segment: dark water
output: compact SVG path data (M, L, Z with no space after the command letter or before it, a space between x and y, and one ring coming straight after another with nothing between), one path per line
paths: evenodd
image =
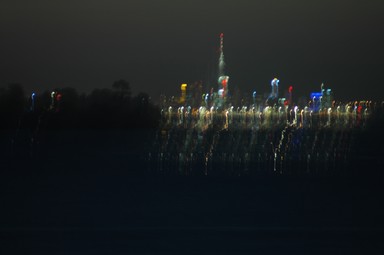
M258 131L215 130L200 134L181 128L170 129L163 135L160 130L155 132L124 130L58 130L42 133L38 140L31 142L28 130L1 131L0 184L0 254L375 254L384 254L384 193L383 156L381 128L365 131L321 129L315 130L287 129L283 140L282 129ZM276 171L274 171L274 152L277 148Z
M373 179L270 176L258 177L201 177L139 176L118 167L103 166L102 162L94 163L92 168L70 168L64 163L53 171L49 164L34 167L31 172L14 168L3 172L1 180L0 244L1 254L256 254L363 254L381 254L384 250L384 225L383 186L381 181Z

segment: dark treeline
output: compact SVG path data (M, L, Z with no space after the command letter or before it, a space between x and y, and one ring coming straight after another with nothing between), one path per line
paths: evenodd
M6 88L0 90L0 163L3 170L12 168L23 169L31 167L35 169L43 169L45 163L47 170L52 165L56 165L63 169L78 169L81 161L87 165L87 169L98 169L104 163L107 169L111 166L110 161L123 169L138 167L141 156L145 147L150 141L151 134L158 126L160 118L160 110L151 102L148 94L142 93L132 96L129 83L122 79L113 83L111 88L96 89L88 94L80 94L73 88L62 88L33 95L26 95L21 84L11 84ZM55 162L60 162L58 166Z
M40 122L40 128L50 129L65 128L156 128L159 120L159 111L157 107L151 103L149 95L145 93L140 93L132 98L130 84L122 79L113 83L112 88L95 89L89 94L80 94L73 88L68 87L44 92L40 94L33 95L26 95L20 84L11 84L5 89L0 89L0 129L35 128L39 120Z

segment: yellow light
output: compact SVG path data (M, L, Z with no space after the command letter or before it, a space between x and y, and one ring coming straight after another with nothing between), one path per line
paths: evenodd
M187 84L181 84L181 90L184 91L187 89Z

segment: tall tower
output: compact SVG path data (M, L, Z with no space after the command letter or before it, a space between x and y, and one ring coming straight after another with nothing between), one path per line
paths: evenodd
M223 49L224 45L223 47L224 41L224 35L222 32L220 35L220 49L219 66L219 77L222 76L224 76L225 72L225 67L224 54Z
M219 96L225 99L226 99L228 92L228 84L229 76L226 76L225 73L225 65L223 47L224 49L224 35L222 32L220 35L220 53L218 69L218 78L219 92Z

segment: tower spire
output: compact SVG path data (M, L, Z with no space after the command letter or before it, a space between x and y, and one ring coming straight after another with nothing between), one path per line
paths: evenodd
M224 52L223 50L224 46L224 35L222 32L220 35L220 49L219 66L219 77L225 75L225 70L223 69L225 69Z
M223 51L223 47L224 35L222 32L220 35L220 49L222 53Z
M225 73L225 65L223 47L224 49L224 35L222 32L220 35L220 53L218 69L218 74L219 96L224 99L224 103L225 102L227 97L228 91L228 87L227 87L229 76L226 76Z

